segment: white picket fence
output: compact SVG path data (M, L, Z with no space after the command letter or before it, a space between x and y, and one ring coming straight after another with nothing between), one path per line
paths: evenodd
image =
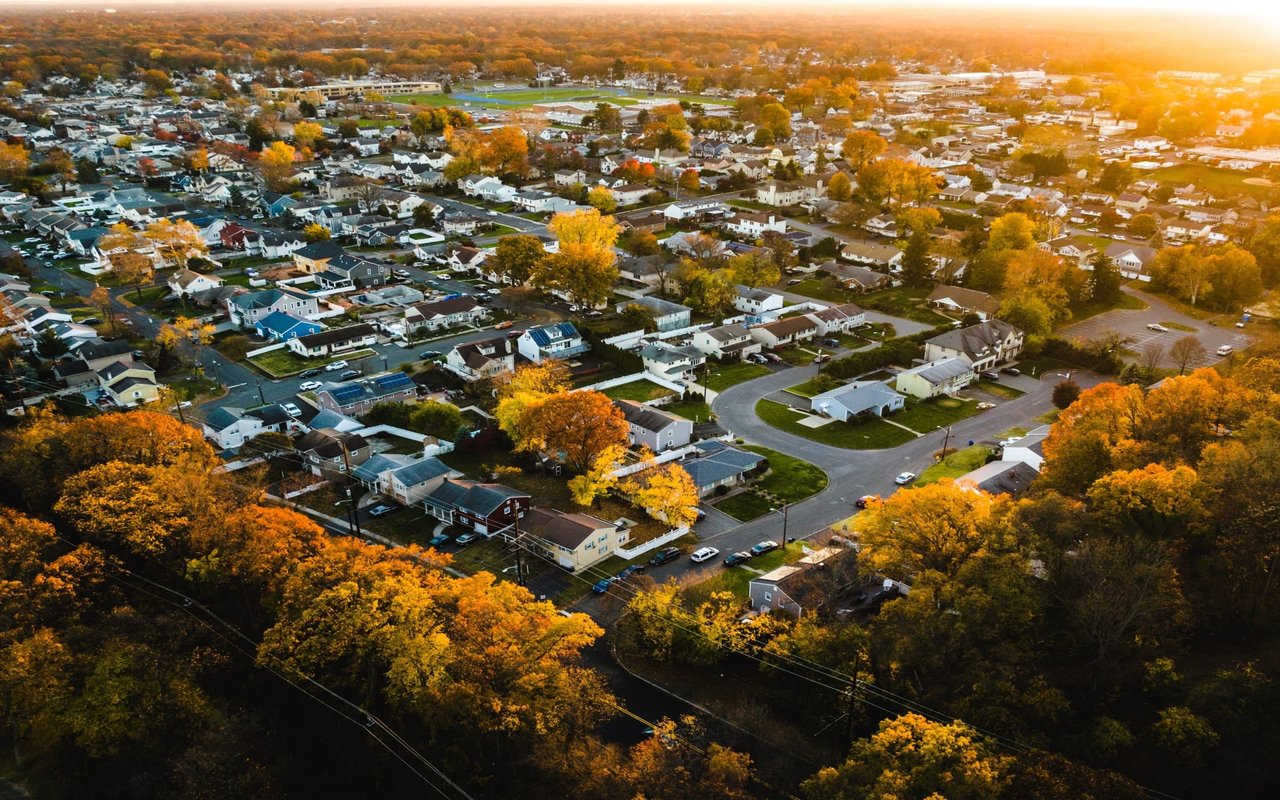
M663 535L630 548L618 547L614 549L614 554L626 560L630 560L635 558L678 539L689 532L689 527L680 526Z

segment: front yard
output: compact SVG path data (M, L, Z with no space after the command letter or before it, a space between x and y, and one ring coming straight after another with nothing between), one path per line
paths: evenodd
M246 359L248 362L274 378L289 377L307 369L320 368L332 362L339 360L355 361L376 354L372 349L365 349L342 355L305 358L299 357L286 348L281 348Z
M828 484L827 475L820 468L802 460L765 447L746 445L746 449L768 458L769 472L764 478L753 484L745 491L722 500L714 504L717 509L745 522L761 517L771 512L781 504L798 502L824 490Z
M919 477L912 485L919 486L945 479L956 479L985 464L990 451L987 447L980 445L976 445L953 452L946 456L942 462L936 463L923 470Z
M641 403L670 396L675 394L672 390L646 380L637 380L603 390L602 393L611 399L621 399L630 400Z
M683 591L685 601L693 608L716 592L732 592L737 599L744 601L748 600L750 580L783 565L791 563L803 557L806 545L802 542L794 541L769 553L749 560L743 565L730 568L724 567L719 558L705 565L707 575L705 579L691 585ZM781 541L781 518L779 518L776 540ZM721 553L722 558L730 553Z
M931 325L940 325L948 323L952 320L927 307L927 298L931 290L927 288L896 287L879 291L867 293L852 301L867 309L875 310L888 315L900 317Z
M824 444L845 449L884 449L898 446L915 438L912 433L875 417L859 423L847 423L834 420L813 428L800 424L801 416L788 406L768 399L761 399L755 407L757 416L774 427L789 433Z
M763 365L746 362L735 362L733 363L714 366L708 370L705 385L714 392L721 392L736 384L769 374L772 371Z
M893 420L914 430L919 433L928 433L979 413L976 401L949 397L939 397L924 401L908 401L907 408L893 416Z
M691 400L673 403L660 407L665 411L675 414L698 423L709 421L711 414L711 409L704 401Z

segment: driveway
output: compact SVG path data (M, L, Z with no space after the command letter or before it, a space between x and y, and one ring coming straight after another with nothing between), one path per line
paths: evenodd
M1150 343L1164 348L1165 354L1161 366L1174 366L1166 355L1173 343L1187 336L1194 336L1206 350L1205 360L1198 366L1209 365L1222 359L1215 352L1222 345L1231 345L1237 352L1251 345L1254 339L1242 330L1231 327L1220 327L1187 315L1175 309L1159 298L1126 285L1123 290L1128 294L1146 303L1148 307L1142 310L1114 309L1065 327L1058 334L1065 339L1099 340L1115 333L1130 340L1126 347L1139 353ZM1164 332L1149 330L1147 324L1170 324L1190 327L1192 331L1172 329ZM1230 320L1234 325L1234 318L1222 317Z

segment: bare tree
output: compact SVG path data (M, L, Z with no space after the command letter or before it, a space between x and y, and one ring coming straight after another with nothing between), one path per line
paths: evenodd
M351 187L350 194L364 213L371 214L378 206L383 194L383 187L374 181L364 178Z
M1151 341L1144 345L1141 352L1141 365L1148 376L1154 376L1165 354L1165 349L1163 345L1156 341Z
M1179 369L1179 375L1183 375L1188 368L1193 368L1202 362L1206 355L1206 350L1194 335L1188 335L1178 340L1170 347L1168 355L1173 364Z

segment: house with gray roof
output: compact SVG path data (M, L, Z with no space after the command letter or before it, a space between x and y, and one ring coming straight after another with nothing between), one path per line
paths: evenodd
M629 436L631 446L643 446L656 453L687 445L692 437L693 423L689 420L646 404L624 399L614 399L614 404L622 411L630 429Z
M930 362L952 357L960 357L968 361L975 371L981 372L1017 358L1023 348L1024 332L1008 323L998 319L991 319L974 325L945 332L926 341L924 357Z
M369 489L407 506L416 505L448 478L460 478L464 476L435 457L410 456L386 453L379 453L354 469L352 474Z
M905 397L897 393L882 381L856 381L844 386L816 395L810 399L811 410L815 413L845 422L865 416L883 417L903 409L905 405Z
M253 328L258 321L278 310L297 317L307 318L317 315L319 311L318 299L310 294L287 287L279 287L250 292L244 292L227 297L225 302L231 322L242 328Z
M695 444L693 453L678 462L689 474L697 488L699 497L710 495L718 486L733 486L743 483L768 460L762 455L738 449L719 440L709 440Z
M951 357L916 366L899 373L895 378L895 388L900 392L921 399L954 394L974 381L977 378L972 366L963 358Z
M215 408L208 413L202 423L202 431L206 439L222 450L237 450L246 442L265 432L288 433L291 427L292 418L279 403L249 409L227 406Z
M1016 461L1024 463L1038 471L1041 469L1044 459L1043 445L1050 432L1050 425L1042 425L1030 431L1018 439L1003 446L1001 461Z
M698 348L691 345L672 345L662 341L646 344L639 352L645 371L656 376L670 381L683 382L691 380L693 372L700 366L705 363L706 357Z
M977 489L990 494L1006 494L1016 498L1025 493L1039 474L1037 470L1023 461L994 461L976 469L955 480L957 484Z
M627 306L636 305L648 312L653 319L658 331L665 332L690 327L692 310L686 306L651 296L640 296L617 304L616 309L617 313L622 313Z
M422 501L428 515L450 524L466 527L482 535L491 536L511 528L517 519L524 516L530 507L530 496L523 492L497 483L481 483L474 480L445 478L442 483L423 497Z
M741 359L748 355L760 352L763 345L752 337L751 332L743 325L736 322L727 325L696 331L691 338L691 344L707 356L719 359Z
M409 376L398 370L347 383L327 384L317 391L316 400L320 408L338 412L345 415L358 415L366 412L378 403L407 401L417 397L417 386Z

